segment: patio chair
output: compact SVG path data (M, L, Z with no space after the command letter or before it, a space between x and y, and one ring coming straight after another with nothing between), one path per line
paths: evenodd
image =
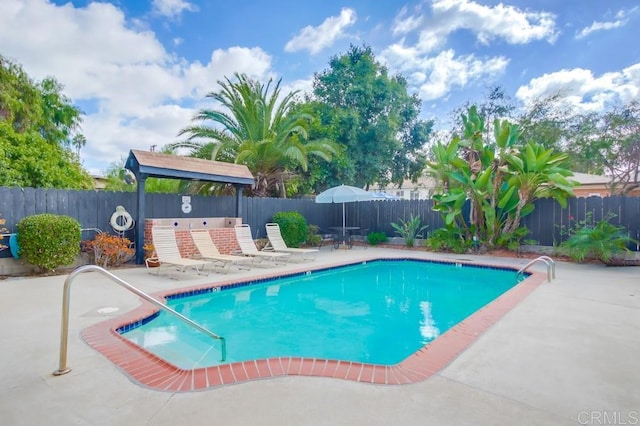
M363 248L366 250L369 247L367 235L369 234L370 229L368 228L362 228L355 233L356 239L356 240L362 243Z
M244 256L252 258L254 260L254 264L259 264L267 260L271 260L275 264L279 261L286 263L290 257L290 253L282 253L259 251L253 240L250 226L247 224L242 224L240 225L235 225L235 232L237 241L239 246L238 253Z
M281 234L279 224L275 223L266 223L266 230L269 243L263 250L271 250L275 252L289 253L292 257L296 256L303 260L315 260L319 250L310 248L289 248L286 244Z
M240 269L251 269L245 265L251 260L245 257L234 255L221 254L212 239L208 229L193 229L190 231L192 239L202 258L212 262L214 266L218 266L220 272L228 272L233 264Z
M148 261L152 260L156 260L160 262L160 267L155 268L158 275L163 266L169 266L174 267L176 271L184 272L191 267L199 274L203 274L207 266L211 265L211 262L204 260L199 260L182 257L178 247L174 227L158 227L152 227L152 239L156 254L156 258L148 258L145 262L149 269ZM171 278L171 273L168 274Z
M321 229L319 233L321 239L318 246L320 250L321 249L326 245L327 245L333 250L334 239L335 233L332 231Z

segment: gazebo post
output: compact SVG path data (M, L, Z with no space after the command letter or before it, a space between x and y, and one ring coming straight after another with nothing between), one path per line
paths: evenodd
M234 185L234 186L236 190L236 217L241 219L242 215L242 198L243 186L238 184Z
M137 210L135 244L136 250L136 264L144 264L144 247L145 214L145 186L147 175L140 173L136 176L137 182Z

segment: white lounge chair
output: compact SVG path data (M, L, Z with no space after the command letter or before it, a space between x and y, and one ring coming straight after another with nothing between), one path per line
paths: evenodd
M250 268L245 265L252 260L242 256L221 254L212 239L208 229L192 229L190 232L194 243L202 258L212 262L214 266L218 266L220 272L228 272L231 266L234 265L241 269L245 269L249 270Z
M247 224L243 224L234 226L239 249L238 253L253 259L256 264L260 263L266 260L270 260L276 263L279 261L286 263L290 257L290 253L280 253L259 251L253 240L250 226Z
M156 254L156 258L151 258L146 261L148 268L148 261L152 260L156 260L160 262L160 267L156 268L158 275L163 266L169 266L174 267L176 271L184 272L191 267L199 274L204 273L207 266L211 266L211 262L204 260L199 260L182 257L179 250L176 239L175 231L173 227L161 227L152 227L152 238L154 247ZM168 274L171 278L171 273Z
M282 236L279 224L275 223L266 223L266 229L269 245L263 250L271 250L275 252L290 253L292 257L297 256L304 260L315 260L319 250L311 248L293 248L288 247Z

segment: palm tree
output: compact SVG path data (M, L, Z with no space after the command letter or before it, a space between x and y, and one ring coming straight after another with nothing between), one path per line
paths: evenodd
M71 142L74 147L76 148L76 152L78 159L80 156L80 149L86 145L87 141L86 137L82 134L78 133L73 137Z
M194 124L181 130L178 136L187 135L187 140L172 145L171 148L188 147L192 149L192 155L202 157L206 155L215 160L245 164L254 175L255 181L252 191L253 195L286 197L286 183L296 166L307 171L309 154L329 161L337 151L337 144L324 140L308 141L308 130L313 117L302 108L297 108L295 102L296 91L281 97L279 79L271 91L272 79L266 85L250 79L245 74L236 74L234 83L225 77L225 81L218 81L221 91L208 93L206 97L220 103L221 109L201 109L193 118L194 122L208 124Z

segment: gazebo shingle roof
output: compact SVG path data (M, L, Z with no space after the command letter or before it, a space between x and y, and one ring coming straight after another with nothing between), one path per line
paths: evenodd
M124 166L136 174L144 174L150 177L172 178L187 179L249 185L253 184L254 178L247 166L242 165L196 158L136 150L131 150Z

